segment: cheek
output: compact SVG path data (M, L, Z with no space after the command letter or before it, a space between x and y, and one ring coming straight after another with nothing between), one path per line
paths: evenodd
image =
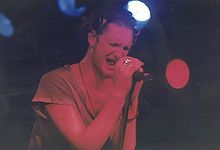
M125 56L127 56L129 52L130 51L124 51L123 54Z
M99 42L97 46L101 47L105 47L107 45L103 42Z
M104 62L102 61L105 61L105 54L106 56L105 51L102 47L97 47L97 48L93 54L93 61L98 65L100 65Z
M111 48L108 44L100 43L99 43L96 48L96 52L98 56L103 56L107 55L110 50L111 52Z

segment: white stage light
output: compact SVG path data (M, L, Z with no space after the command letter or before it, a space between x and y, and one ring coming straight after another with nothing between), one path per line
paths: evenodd
M134 18L138 21L146 21L150 19L150 17L151 17L149 8L142 2L140 1L135 0L133 1L129 1L127 5L127 10L131 12Z

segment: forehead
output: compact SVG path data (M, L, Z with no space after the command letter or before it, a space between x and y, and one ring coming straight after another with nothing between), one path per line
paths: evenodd
M103 34L102 35L109 40L111 40L123 43L127 45L130 45L132 43L133 37L133 30L129 28L122 25L117 24L113 23L110 23L103 32Z

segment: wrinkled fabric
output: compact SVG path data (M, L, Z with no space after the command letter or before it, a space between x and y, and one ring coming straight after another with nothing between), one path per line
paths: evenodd
M88 126L92 121L95 117L88 95L86 94L86 90L82 83L82 79L76 78L76 75L73 74L72 69L79 69L78 64L75 64L71 66L68 65L50 72L43 75L41 79L36 93L32 101L32 105L36 115L35 121L32 132L28 148L28 150L69 150L74 149L64 138L58 130L55 125L51 120L44 108L44 104L51 104L66 105L70 106L74 109L78 110L85 125ZM108 139L103 149L108 149L109 141Z

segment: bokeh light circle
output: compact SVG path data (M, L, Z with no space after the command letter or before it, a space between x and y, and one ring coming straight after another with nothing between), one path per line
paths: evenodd
M131 12L134 18L138 21L146 21L150 19L151 15L149 8L145 5L146 4L142 2L137 0L132 0L134 1L129 1L127 5L127 10Z
M14 29L12 25L11 21L7 16L2 13L0 13L0 35L4 36L5 37L11 37L13 35L14 31Z
M181 89L181 88L185 87L189 80L190 73L189 68L186 62L183 60L179 58L176 58L169 62L166 68L166 78L170 86L176 89Z

